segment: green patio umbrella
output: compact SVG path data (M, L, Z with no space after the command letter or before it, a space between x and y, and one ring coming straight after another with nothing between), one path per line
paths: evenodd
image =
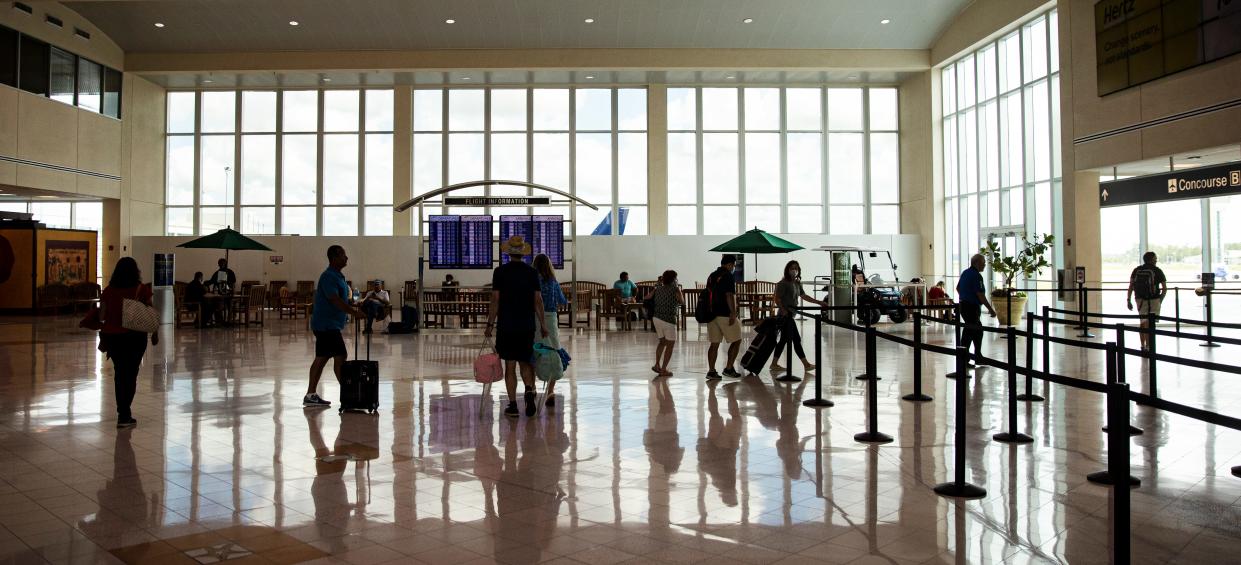
M269 247L230 228L224 228L214 233L178 245L177 247L188 248L222 249L226 251L226 261L230 250L251 250L272 251Z
M768 233L756 227L735 238L717 246L709 251L716 252L726 252L759 254L784 253L804 249L803 247ZM755 256L755 273L757 273L757 256Z

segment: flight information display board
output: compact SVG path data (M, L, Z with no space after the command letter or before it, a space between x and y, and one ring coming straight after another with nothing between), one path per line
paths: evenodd
M536 216L520 215L501 215L500 220L500 239L502 243L514 235L519 235L532 245L534 254L543 254L547 255L556 269L564 269L564 238L563 215L540 215ZM527 256L523 259L528 263L532 262L534 256Z
M433 215L429 219L429 261L431 269L489 269L493 267L492 216Z

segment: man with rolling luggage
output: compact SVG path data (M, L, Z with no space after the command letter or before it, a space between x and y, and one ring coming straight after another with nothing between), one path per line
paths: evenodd
M317 391L322 372L329 359L333 361L333 371L339 381L347 355L342 333L351 313L357 319L365 318L365 313L349 304L350 290L342 271L347 264L348 258L342 246L332 244L327 251L329 266L321 275L315 290L313 308L310 324L315 337L315 357L310 368L308 389L302 404L309 407L329 407L331 403L321 398Z

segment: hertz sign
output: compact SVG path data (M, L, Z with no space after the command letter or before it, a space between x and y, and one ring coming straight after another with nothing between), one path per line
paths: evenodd
M1100 207L1120 206L1162 201L1192 199L1221 196L1241 193L1241 163L1202 167L1161 174L1138 177L1100 183Z
M1241 53L1241 0L1102 0L1095 5L1096 59L1098 96L1102 96L1237 53Z

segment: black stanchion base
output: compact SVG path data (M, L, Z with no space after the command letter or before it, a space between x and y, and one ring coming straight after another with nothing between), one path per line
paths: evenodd
M1235 466L1231 468L1231 473L1235 476L1241 478L1241 466Z
M1112 476L1108 471L1098 471L1087 475L1087 480L1090 482L1101 485L1113 485L1114 483ZM1131 488L1135 488L1141 485L1141 480L1135 476L1129 475L1129 485Z
M902 399L907 401L916 402L929 402L933 400L933 397L925 394L919 393L912 393L903 396Z
M1129 425L1129 436L1138 436L1144 434L1144 430L1135 426ZM1100 429L1105 433L1109 432L1108 431L1108 426L1104 426Z
M779 377L774 378L773 380L781 382L789 382L789 383L802 381L803 379L788 373L786 373Z
M893 438L889 435L878 432L873 433L867 432L855 434L854 439L859 442L868 443L883 444L892 442Z
M1020 401L1029 402L1041 402L1045 400L1045 398L1039 395L1033 394L1020 394L1016 396L1016 400Z
M999 442L1021 444L1034 442L1031 436L1021 433L1015 433L1001 432L993 435L993 439Z
M815 399L810 399L803 402L803 406L812 407L830 407L834 406L834 402L826 399L820 398L813 398Z
M877 380L876 378L870 375L864 373L855 377L856 380L864 381Z
M985 497L987 493L986 489L972 484L966 483L947 482L936 485L933 489L935 493L941 496L972 499Z
M954 371L949 373L944 376L949 379L954 379L958 378L958 374ZM963 378L967 379L972 378L968 371L967 371Z
M1220 345L1216 343L1212 342L1205 342L1207 343L1202 343L1198 345L1201 347L1206 347L1210 348L1219 347Z
M1089 332L1082 332L1077 335L1077 337L1082 338L1092 338L1096 337L1096 335Z

